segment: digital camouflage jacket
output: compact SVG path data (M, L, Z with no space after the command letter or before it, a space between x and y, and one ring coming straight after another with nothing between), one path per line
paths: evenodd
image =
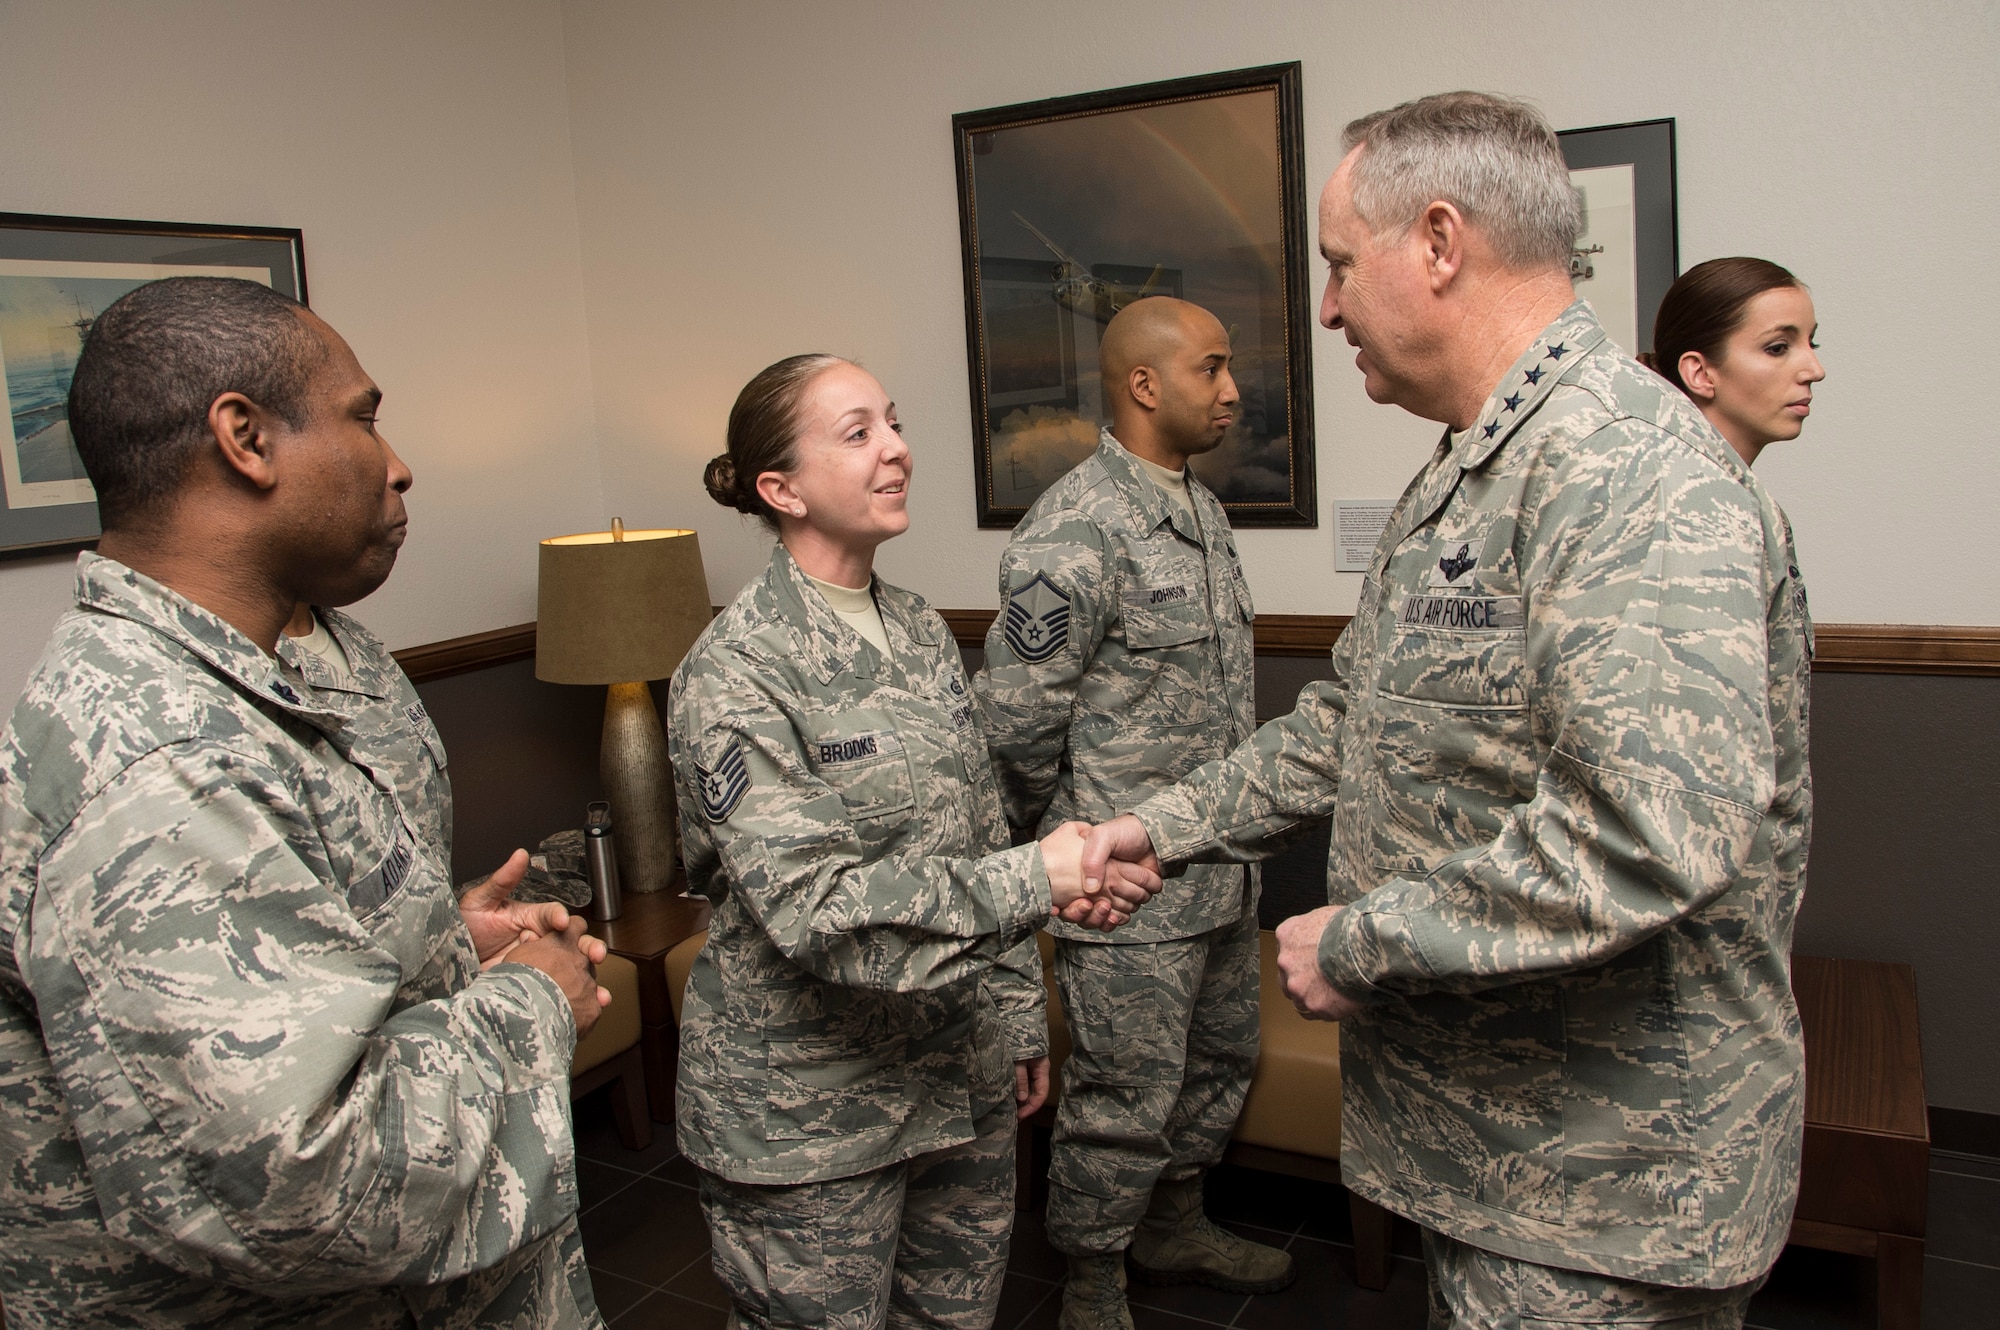
M693 965L683 1012L678 1096L679 1147L697 1166L737 1182L771 1184L844 1178L974 1138L974 1114L1012 1086L1010 1061L1046 1052L1045 995L1033 932L1050 919L1050 891L1036 844L1011 849L981 727L950 630L921 598L876 579L873 590L893 652L887 660L834 613L780 544L763 575L744 588L689 651L671 685L669 737L691 889L715 904L708 940Z
M446 789L436 734L389 654L350 619L328 616L356 671L347 692L322 694L221 620L111 559L80 556L76 607L62 618L0 741L0 1102L0 1282L10 1326L597 1326L579 1242L567 1086L575 1029L567 1002L551 979L517 964L481 973L448 881Z
M1014 531L999 568L1001 612L987 634L984 666L975 680L1008 818L1016 828L1048 830L1066 820L1107 821L1198 767L1229 752L1254 730L1254 610L1225 511L1212 492L1189 471L1186 489L1198 516L1192 519L1153 484L1107 430L1096 451L1043 492ZM1229 923L1255 907L1256 872L1231 863L1193 866L1113 934L1056 922L1051 930L1065 937L1122 944L1191 937Z
M1806 732L1812 631L1788 530L1777 505L1683 396L1614 348L1580 301L1523 352L1457 444L1448 437L1396 506L1327 680L1232 755L1136 810L1164 856L1252 856L1285 826L1332 812L1329 896L1347 907L1324 934L1320 966L1334 987L1367 1005L1343 1028L1343 1176L1349 1187L1438 1231L1499 1254L1664 1284L1727 1287L1761 1275L1785 1241L1795 1194L1802 1132L1802 1033L1789 985L1789 947L1803 883L1811 804Z

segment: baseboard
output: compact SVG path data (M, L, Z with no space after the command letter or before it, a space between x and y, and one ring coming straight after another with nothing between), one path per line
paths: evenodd
M2000 677L2000 627L1822 624L1816 630L1815 672ZM422 682L534 656L535 624L528 623L399 650L394 656L414 681ZM1348 615L1258 615L1254 629L1257 654L1284 657L1325 657L1350 619ZM941 609L941 615L962 647L981 647L996 611L981 609Z
M2000 1159L2000 1114L1948 1108L1932 1105L1927 1110L1931 1147L1935 1150Z

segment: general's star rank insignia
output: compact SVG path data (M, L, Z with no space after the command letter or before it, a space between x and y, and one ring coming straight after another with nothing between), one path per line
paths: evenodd
M697 783L704 813L711 823L719 823L725 820L740 802L751 786L744 753L740 745L732 743L712 770L696 762Z
M1037 664L1050 659L1068 644L1071 597L1048 580L1045 574L1038 572L1029 582L1010 593L1005 611L1005 639L1023 663Z

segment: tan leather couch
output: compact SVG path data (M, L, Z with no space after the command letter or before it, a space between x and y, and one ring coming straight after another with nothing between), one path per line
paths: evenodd
M614 1082L613 1108L621 1143L629 1149L645 1149L651 1142L652 1131L640 1045L641 1025L638 970L632 961L612 953L596 966L599 985L611 993L612 1001L577 1048L572 1062L572 1098Z

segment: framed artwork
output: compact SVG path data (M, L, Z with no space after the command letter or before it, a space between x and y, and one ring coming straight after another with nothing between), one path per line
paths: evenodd
M1298 62L964 113L953 117L963 252L978 525L1012 527L1047 486L1092 451L1109 416L1099 382L1098 348L1105 326L1118 310L1147 295L1171 295L1205 306L1229 329L1241 408L1221 446L1191 463L1239 527L1316 525L1306 217Z
M1679 273L1674 122L1672 118L1565 131L1557 134L1573 181L1583 196L1586 226L1571 260L1571 274L1577 293L1589 301L1613 342L1632 356L1649 349L1659 304Z
M147 281L178 275L230 276L261 282L303 302L307 299L300 230L214 226L0 213L0 377L3 381L9 427L0 444L0 554L86 545L100 534L95 496L68 431L66 398L82 342L96 316L116 299Z

